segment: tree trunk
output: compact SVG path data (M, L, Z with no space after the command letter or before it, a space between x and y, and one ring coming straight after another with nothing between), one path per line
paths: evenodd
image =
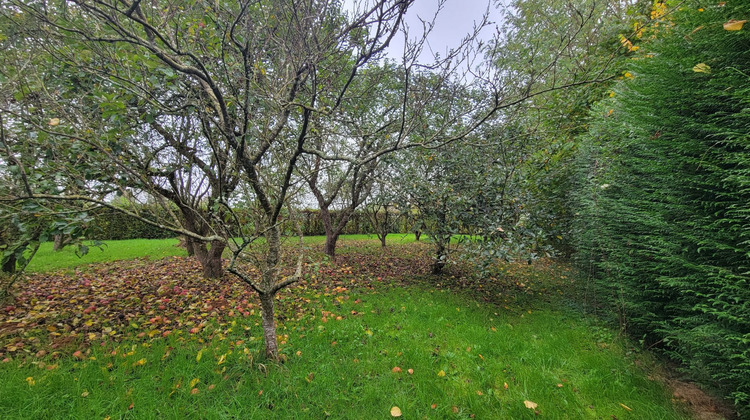
M333 259L335 259L336 247L337 242L339 235L331 232L326 231L326 239L324 249L324 253L329 256Z
M266 357L274 361L278 360L278 349L274 310L274 293L260 294L262 314L262 326L265 345L265 353Z
M269 359L278 361L278 350L274 310L274 303L273 299L277 291L275 286L278 279L281 245L279 227L273 224L265 236L268 244L268 248L266 256L265 268L262 274L262 286L260 295L262 314L262 324L266 355Z
M223 242L217 241L212 241L211 247L208 251L206 261L202 262L203 270L203 274L205 278L221 278L223 274L222 255L226 246Z
M53 244L53 251L59 251L63 249L67 243L65 235L59 234L58 235L54 235Z
M384 248L386 247L386 238L387 234L386 233L382 233L384 234L378 235L378 239L379 238L381 243L381 247Z
M226 246L223 242L217 241L211 241L210 248L204 243L199 243L194 241L192 247L195 252L195 256L202 266L204 278L208 279L215 278L219 278L223 275L222 254Z
M422 232L419 230L417 230L414 232L415 236L415 239L418 243L420 240L420 239Z
M441 275L446 264L446 248L440 240L436 238L435 240L436 246L436 257L433 263L432 268L432 275Z
M350 217L351 213L345 210L342 211L338 223L334 225L334 221L329 209L325 207L320 207L320 216L324 226L326 237L324 249L324 253L335 260L336 247L337 241L339 237Z
M184 238L184 242L185 248L189 257L195 256L195 251L194 247L196 246L195 240L193 238L185 236Z

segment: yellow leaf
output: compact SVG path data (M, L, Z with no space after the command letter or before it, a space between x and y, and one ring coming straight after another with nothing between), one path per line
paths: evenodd
M399 407L395 406L391 408L390 413L392 417L401 417L402 415L402 413Z
M696 65L691 69L695 72L706 73L708 73L707 74L711 72L711 70L710 66L709 66L704 63L700 63Z
M190 388L194 388L196 384L200 382L200 380L199 378L195 378L190 381L189 386Z
M86 389L81 395L81 397L85 398L89 396L89 393Z
M197 354L196 358L196 362L199 362L201 360L203 352L202 348Z
M368 329L368 330L365 331L365 333L369 336L373 336L373 332L372 331Z
M60 119L58 118L51 118L48 124L53 127L59 125L60 123Z
M27 376L26 381L30 387L31 386L35 385L35 381L33 377L28 377Z
M504 384L504 389L506 389L506 391L509 387L509 386L506 381Z
M737 31L741 30L743 26L747 21L748 20L735 20L733 19L723 24L723 28L728 31Z
M537 408L538 404L528 400L525 400L524 403L527 409L532 409L532 410Z
M146 359L144 358L137 361L132 365L135 366L141 366L145 365L146 361Z
M633 410L629 407L621 403L620 402L620 406L627 410L627 411L631 411Z
M444 370L440 370L437 374L437 376L442 377L444 377L446 374Z
M217 364L220 365L224 363L226 359L226 355L221 355L219 360Z

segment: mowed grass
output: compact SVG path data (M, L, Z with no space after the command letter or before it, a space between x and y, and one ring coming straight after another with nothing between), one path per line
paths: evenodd
M49 242L42 244L26 270L31 273L40 273L61 270L67 270L91 264L139 258L159 259L170 256L187 256L185 249L177 246L179 241L175 238L163 239L107 240L100 248L88 243L89 249L88 253L80 257L76 254L77 248L73 246L69 246L59 251L53 251L53 244ZM405 244L415 242L414 234L392 234L387 237L387 244ZM356 240L377 240L376 235L342 235L340 241L344 242ZM306 244L321 244L325 242L325 236L303 237ZM285 243L292 245L299 239L293 238L286 238ZM230 257L228 251L226 257Z
M123 339L98 336L83 353L72 354L77 347L35 355L16 352L0 357L0 411L2 419L53 418L95 419L116 418L366 419L391 418L391 408L398 406L404 418L491 419L689 419L689 414L671 401L671 393L658 380L660 367L646 354L592 317L583 316L564 303L564 285L572 281L554 266L510 265L504 269L507 287L501 277L485 284L470 281L461 291L458 279L417 276L395 268L380 281L379 274L364 274L356 267L374 260L390 268L389 258L414 256L413 245L395 245L389 253L381 253L378 241L342 239L340 253L351 265L331 264L317 272L318 283L302 283L280 293L277 303L279 341L283 363L264 360L259 313L227 315L187 308L182 316L196 310L208 324L195 333L171 326L169 336L145 322L125 324L116 331ZM133 246L142 256L146 248L136 240ZM176 240L160 242L171 252ZM324 279L337 275L331 286ZM133 281L149 283L146 277Z
M647 356L632 353L613 337L592 336L592 323L571 312L544 310L512 315L448 292L411 287L333 296L310 294L310 314L278 325L284 364L263 361L261 331L256 318L241 318L198 335L181 333L147 342L93 347L83 360L66 358L29 363L9 362L0 364L0 410L5 418L291 418L390 418L391 407L398 406L405 418L529 419L538 417L554 419L621 418L662 419L689 418L672 406L668 393L657 383L646 378L653 366ZM535 409L526 408L529 401L537 404Z
M76 254L77 248L73 246L68 246L59 251L53 251L53 244L49 242L42 244L27 268L28 273L38 273L71 269L81 266L97 263L140 258L159 259L170 256L186 256L185 249L177 246L179 241L173 237L168 239L152 239L114 240L104 241L102 246L98 247L88 243L89 249L87 254L80 256Z

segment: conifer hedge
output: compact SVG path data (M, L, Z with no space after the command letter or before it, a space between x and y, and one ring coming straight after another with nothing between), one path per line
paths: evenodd
M576 199L578 208L575 244L579 263L592 275L595 296L618 314L620 322L630 333L667 352L699 381L722 391L734 401L742 416L750 416L750 23L738 30L737 20L750 19L750 1L730 1L708 5L688 2L645 35L655 38L645 42L609 98L596 107L579 155Z

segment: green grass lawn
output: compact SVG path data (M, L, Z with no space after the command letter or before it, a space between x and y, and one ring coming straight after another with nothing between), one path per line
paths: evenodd
M76 248L71 246L67 247L60 251L53 251L53 243L43 243L26 270L31 273L38 273L70 269L90 264L147 257L151 259L159 259L170 256L186 256L186 250L177 246L179 240L171 238L166 239L111 240L105 241L102 248L91 246L88 253L80 257L76 254ZM392 234L387 237L387 244L403 244L415 242L414 234ZM376 235L342 235L340 241L344 242L356 240L377 240ZM306 244L321 244L325 242L325 236L303 237ZM298 240L297 238L287 238L285 242L291 244Z
M418 244L396 245L380 251L378 241L342 239L342 260L321 266L307 281L281 292L277 300L279 341L283 364L264 360L257 297L229 278L217 284L206 284L194 262L175 257L153 263L101 263L80 274L44 274L28 279L29 294L11 310L0 311L0 417L9 419L46 418L102 419L106 418L377 419L391 418L391 408L398 407L404 418L493 419L690 419L689 415L671 401L671 394L658 380L660 367L650 357L593 318L582 315L564 303L570 273L553 264L529 266L525 263L503 267L505 277L465 284L458 279L413 275L412 267L429 265L429 248ZM122 248L109 247L109 258L170 255L176 241L119 241ZM29 323L24 329L5 333L18 322ZM113 251L131 248L131 255ZM117 321L119 312L131 320ZM95 305L93 313L83 309Z
M69 246L59 251L54 251L52 242L43 243L27 268L29 273L37 273L68 269L89 264L146 257L152 259L159 259L169 256L185 256L186 252L184 248L177 247L178 239L148 239L126 240L106 240L101 248L91 245L87 254L80 257L76 254L76 247Z
M538 415L552 419L638 418L643 419L678 419L689 418L672 406L668 393L656 382L646 379L652 365L646 356L631 352L612 336L592 336L590 322L573 313L550 310L531 311L519 316L505 314L448 292L409 288L395 288L379 292L315 297L308 316L280 323L281 349L287 361L278 365L261 360L261 333L256 317L241 318L205 331L200 335L183 333L139 343L94 346L82 361L68 357L31 363L8 362L0 365L0 407L4 418L341 418L388 418L391 407L398 406L406 418L532 419ZM536 409L527 409L525 401L536 403Z

